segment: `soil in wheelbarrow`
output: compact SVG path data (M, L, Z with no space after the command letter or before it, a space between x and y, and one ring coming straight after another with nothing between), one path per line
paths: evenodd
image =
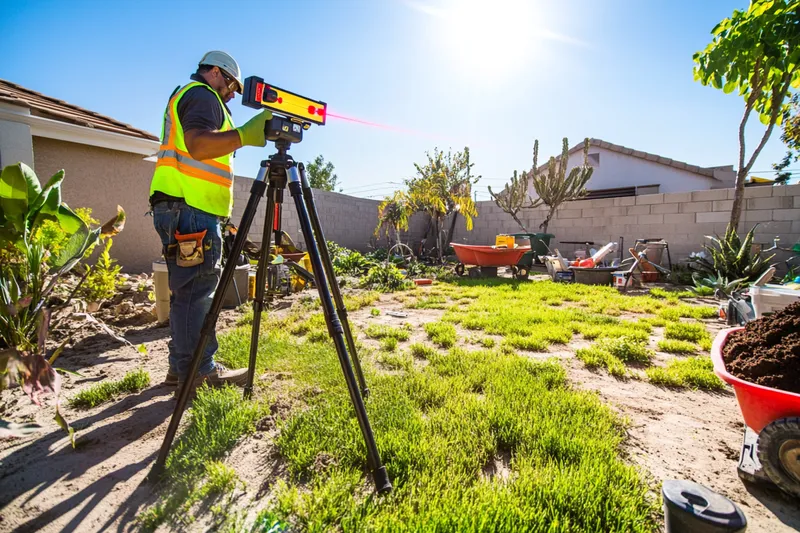
M747 324L745 329L731 333L723 350L723 356L728 372L741 379L765 386L795 393L800 393L800 301L772 315L763 317Z

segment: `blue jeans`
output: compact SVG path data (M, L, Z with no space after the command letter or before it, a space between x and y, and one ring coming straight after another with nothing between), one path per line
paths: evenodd
M210 308L216 287L219 281L222 244L220 221L216 216L194 208L183 202L160 202L153 207L154 225L161 239L167 264L171 306L169 319L172 336L169 346L169 366L171 372L177 374L181 381L186 380L191 364L191 359L198 341L203 322ZM204 263L185 268L176 264L175 246L168 254L168 246L176 244L175 231L183 235L207 231L204 240ZM215 369L214 355L218 347L216 333L212 332L199 368L199 375L207 375Z

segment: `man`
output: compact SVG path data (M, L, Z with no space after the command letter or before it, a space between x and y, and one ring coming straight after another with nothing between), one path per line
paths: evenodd
M247 369L228 370L213 359L218 346L216 335L212 333L196 376L188 376L191 359L220 277L221 241L221 221L230 217L233 203L233 152L243 146L265 146L265 124L272 116L266 109L239 128L235 128L226 105L235 94L243 91L239 66L233 58L224 52L210 51L202 58L191 82L174 92L165 110L161 144L150 191L155 228L161 239L168 269L169 288L171 292L170 325L172 336L169 346L169 370L165 384L178 385L191 378L195 387L206 381L212 387L228 383L243 386L246 380Z

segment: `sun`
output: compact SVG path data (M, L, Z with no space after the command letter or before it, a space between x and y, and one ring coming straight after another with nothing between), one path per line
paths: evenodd
M524 69L536 53L537 36L543 24L544 10L540 3L532 0L450 0L440 8L428 8L427 13L435 15L436 47L443 51L447 61L452 62L453 66L472 77L487 78L505 77L520 69Z

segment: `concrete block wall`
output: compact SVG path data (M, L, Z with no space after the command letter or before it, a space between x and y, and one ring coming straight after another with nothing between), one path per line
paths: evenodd
M570 202L561 207L549 224L548 232L555 235L555 244L562 252L572 252L577 246L560 244L560 241L593 241L599 245L609 241L618 241L621 235L627 248L638 238L663 238L668 241L673 259L683 259L693 252L702 251L702 245L708 242L705 236L725 233L733 202L734 189L718 189L703 191L655 194L631 197L589 200ZM790 247L800 239L800 184L786 186L749 188L745 190L745 204L739 231L746 232L757 222L756 242L770 247L774 237L779 236L781 246ZM475 227L472 232L458 231L455 241L470 244L490 244L497 234L521 231L518 225L491 201L478 202L479 217L474 220ZM537 231L546 214L544 208L522 210L520 218L530 231Z

